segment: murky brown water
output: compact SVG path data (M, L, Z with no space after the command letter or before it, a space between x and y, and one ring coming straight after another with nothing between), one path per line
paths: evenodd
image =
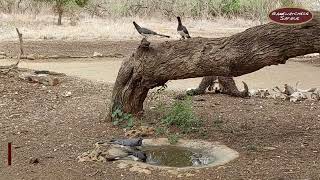
M269 66L250 74L234 78L241 89L242 85L241 81L247 82L249 88L273 88L274 86L278 86L282 87L285 83L295 85L298 80L300 83L299 88L307 88L316 87L320 88L320 68L307 64L288 61L287 64L275 66ZM119 69L121 65L122 61L114 58L107 58L109 59L89 60L71 60L73 59L54 61L37 62L31 61L22 61L19 65L19 67L42 70L48 70L65 73L68 75L75 76L96 81L101 81L110 83L114 83ZM174 90L185 90L188 88L192 88L197 87L202 78L193 78L190 79L170 81L168 84L168 88ZM0 65L5 65L13 63L13 61L4 60L0 60Z
M193 152L185 148L173 146L150 146L144 148L144 153L145 151L148 158L146 163L154 165L164 166L177 167L181 167L192 166L191 156L193 155Z

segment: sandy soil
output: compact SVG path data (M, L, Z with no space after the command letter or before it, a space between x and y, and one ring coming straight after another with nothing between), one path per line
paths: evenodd
M1 149L0 172L0 179L176 179L177 175L165 171L153 170L150 175L117 168L118 162L112 163L95 163L89 162L83 163L77 162L76 157L80 154L91 149L95 142L125 135L124 131L104 121L107 107L111 94L112 84L95 82L71 77L62 77L63 81L60 85L52 87L45 87L41 85L28 83L19 80L15 77L0 76L0 145ZM319 149L320 145L320 102L307 101L296 104L282 101L252 98L248 99L235 98L223 95L206 95L193 98L193 107L195 112L204 122L201 131L185 135L184 138L201 139L221 142L241 153L239 158L225 165L208 169L190 171L191 177L183 177L183 179L320 179ZM122 53L127 57L135 47L135 41L126 43L106 42L92 42L93 44L86 42L72 42L78 44L76 46L70 42L59 43L51 41L40 44L33 42L26 42L29 52L60 54L68 53L78 55L78 51L86 55L96 51L104 53ZM135 121L136 125L145 124L156 127L162 114L153 108L158 102L147 99L145 106L145 117L140 121ZM13 141L13 165L8 167L5 160L6 156L5 150L8 141ZM167 91L162 96L161 101L169 108L177 92ZM8 42L0 45L0 49L14 54L15 44ZM38 164L29 164L31 157L40 159ZM62 96L68 91L72 93L71 97Z
M123 136L124 132L108 123L103 121L112 86L68 77L64 78L63 83L55 87L44 87L38 84L32 84L20 81L15 78L0 76L1 101L0 106L1 121L0 126L1 147L5 149L7 142L13 141L13 165L9 167L5 165L5 150L1 154L1 179L172 179L178 177L166 171L158 171L152 170L151 176L117 168L117 163L78 163L76 157L83 152L92 149L93 143L114 137ZM196 171L189 171L195 176L183 179L319 179L320 167L319 163L320 133L320 106L319 102L306 101L298 104L273 100L235 98L223 95L206 95L193 98L194 111L206 123L200 132L185 135L185 138L204 139L210 141L219 141L236 150L241 154L239 158L225 165L213 168ZM140 123L157 127L159 115L158 110L149 108L158 103L148 100L145 107L146 111L145 118L141 121L136 121L137 126ZM168 92L163 95L162 101L169 107L176 93ZM38 164L30 164L28 160L32 157L40 159ZM72 97L66 97L62 95L67 91L72 91ZM197 101L204 98L206 101Z

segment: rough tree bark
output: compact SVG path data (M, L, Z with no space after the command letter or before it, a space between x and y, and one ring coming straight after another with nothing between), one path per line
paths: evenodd
M163 85L169 80L181 79L198 77L213 76L236 77L256 71L266 66L281 64L285 64L288 59L294 57L311 53L320 52L320 26L319 19L316 18L306 24L294 26L287 26L271 23L250 28L245 31L229 37L221 38L193 38L186 40L165 42L158 45L153 45L149 47L139 46L136 51L130 58L124 61L119 71L113 91L111 107L111 113L118 107L124 112L136 115L143 111L143 103L149 90L157 86Z
M58 15L58 24L56 25L62 25L62 17L64 10L64 6L63 8L64 4L63 3L65 2L62 1L57 1L56 4L57 2L56 7L56 11Z

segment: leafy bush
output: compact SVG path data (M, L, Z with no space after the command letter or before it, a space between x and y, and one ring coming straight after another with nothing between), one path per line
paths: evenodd
M171 134L168 136L168 140L170 144L174 144L178 143L178 142L180 138L181 137L177 134Z
M127 113L125 113L119 108L118 108L112 112L112 115L113 125L118 126L120 126L124 128L129 128L133 127L134 123L134 119L132 115Z
M163 123L167 126L171 126L173 125L177 127L185 133L188 132L195 130L196 128L200 126L200 122L199 120L194 113L192 109L192 103L190 97L189 97L184 100L180 101L176 101L171 108L168 114L162 119L162 123Z
M223 14L229 16L230 16L234 15L239 14L240 10L240 0L227 0L223 2L222 5L221 9Z

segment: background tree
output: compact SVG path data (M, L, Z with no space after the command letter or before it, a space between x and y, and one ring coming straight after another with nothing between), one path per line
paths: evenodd
M83 7L87 4L89 0L39 0L37 1L42 1L46 2L53 3L54 7L54 11L58 14L58 25L62 25L62 18L63 14L65 11L67 6L76 6Z

